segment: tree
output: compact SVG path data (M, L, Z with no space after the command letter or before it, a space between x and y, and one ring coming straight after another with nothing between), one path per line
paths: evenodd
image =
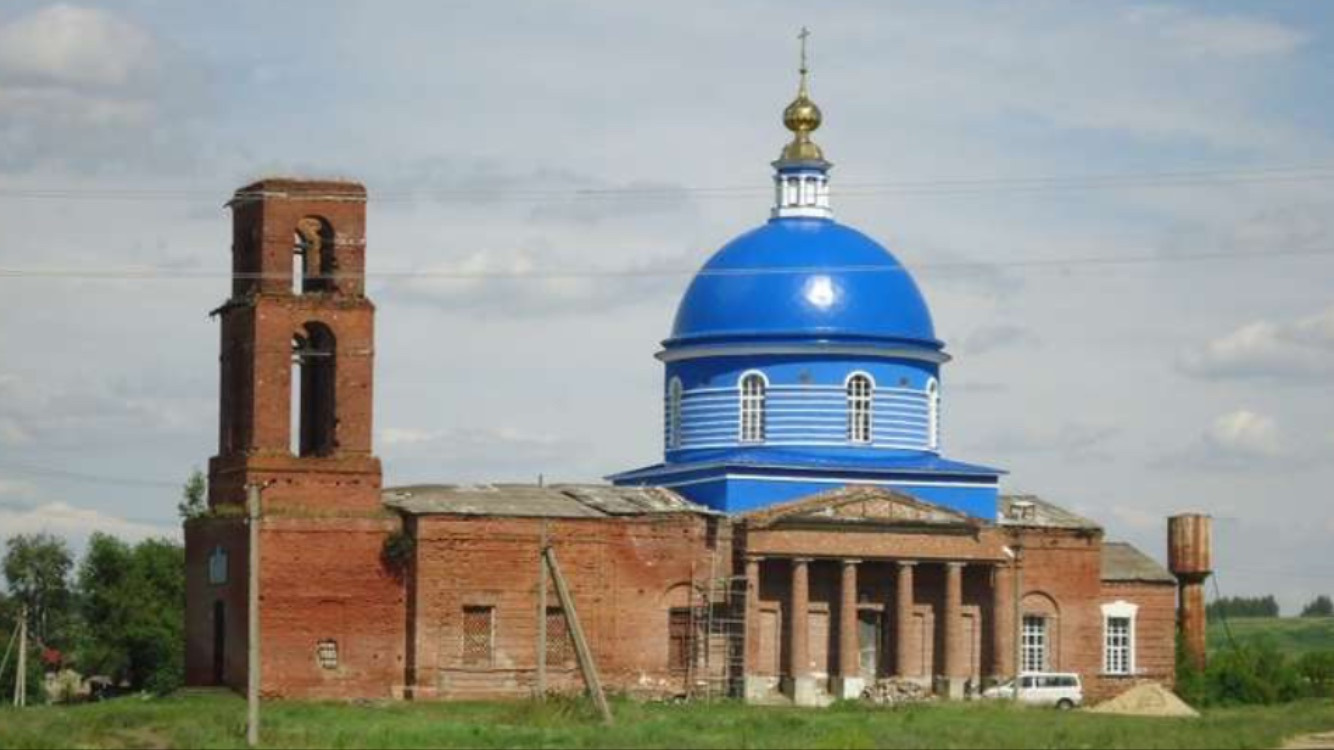
M67 624L72 601L67 578L74 563L69 549L64 541L50 534L41 533L29 535L17 535L9 538L3 564L4 575L13 598L21 605L27 607L32 637L41 645L54 645L62 627Z
M95 533L90 539L88 552L80 567L78 575L82 614L88 629L88 643L84 654L85 668L128 681L133 688L165 693L182 684L183 676L185 578L184 573L184 551L180 545L166 540L146 540L132 547L111 536Z
M1301 612L1301 617L1327 617L1334 616L1334 603L1328 595L1319 595L1309 602L1305 606Z
M1233 617L1279 617L1279 607L1275 598L1271 594L1263 597L1224 597L1211 602L1206 609L1206 616L1211 619Z
M207 491L207 481L204 474L196 468L191 473L182 489L182 500L178 504L178 512L182 519L186 521L203 516L208 510L206 501Z

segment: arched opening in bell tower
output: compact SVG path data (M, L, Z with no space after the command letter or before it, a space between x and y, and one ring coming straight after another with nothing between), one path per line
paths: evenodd
M321 217L309 216L299 221L294 231L292 263L293 294L329 291L333 289L334 255L334 235L331 225Z
M291 453L302 457L327 455L335 450L336 404L336 342L333 333L324 324L311 322L305 325L292 341Z

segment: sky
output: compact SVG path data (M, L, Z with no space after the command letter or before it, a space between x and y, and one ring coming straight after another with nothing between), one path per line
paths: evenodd
M38 3L13 0L0 6L0 535L49 530L80 548L90 531L180 537L176 506L185 477L216 451L218 328L208 315L228 294L231 191L263 175L351 178L368 186L368 290L377 305L375 439L387 482L588 481L660 459L662 370L654 357L692 272L725 242L768 218L770 164L785 141L780 112L795 92L796 31L811 27L812 94L826 116L816 138L831 161L835 216L879 239L914 272L954 361L943 370L942 447L952 458L1008 468L1003 491L1036 494L1088 516L1162 560L1167 514L1198 509L1214 515L1218 591L1225 595L1275 594L1290 613L1316 593L1334 593L1334 210L1333 4L1296 2L1212 3L770 2L196 2Z

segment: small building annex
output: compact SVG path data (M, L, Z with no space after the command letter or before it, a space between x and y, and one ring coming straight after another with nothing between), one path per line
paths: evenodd
M351 182L269 179L246 186L233 196L233 283L229 299L213 312L221 324L219 451L210 462L210 514L187 524L187 680L191 685L246 685L247 558L246 487L262 485L259 576L262 692L270 697L447 698L530 695L541 684L552 690L582 690L566 616L539 562L543 548L557 553L603 682L632 694L733 696L811 705L858 694L875 679L909 679L956 698L1021 671L1079 672L1090 695L1115 693L1139 680L1173 680L1177 582L1161 565L1127 544L1106 541L1101 526L1036 497L1000 495L1001 469L945 457L940 432L946 355L924 297L907 269L881 244L832 218L828 162L811 137L822 121L802 70L798 95L783 114L792 138L774 164L775 203L769 220L720 249L689 284L663 349L663 460L613 475L608 485L430 485L384 488L371 441L375 306L364 294L366 190Z

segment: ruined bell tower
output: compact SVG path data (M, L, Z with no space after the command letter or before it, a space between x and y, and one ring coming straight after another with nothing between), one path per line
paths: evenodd
M378 509L381 468L371 449L374 307L364 290L366 191L361 185L348 182L269 179L240 188L228 204L233 213L232 286L230 298L214 312L221 321L219 449L210 463L210 507L243 503L247 483L264 484L263 503L266 510L286 508L320 512Z

